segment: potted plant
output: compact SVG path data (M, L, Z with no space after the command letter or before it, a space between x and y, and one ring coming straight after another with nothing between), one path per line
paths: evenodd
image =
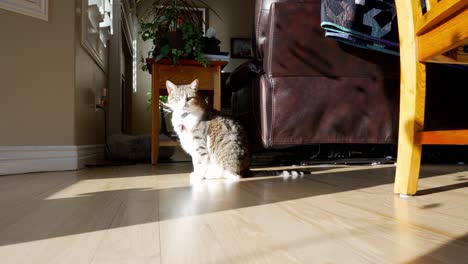
M144 41L152 40L153 44L153 48L148 53L148 58L158 60L166 58L171 60L173 64L178 64L181 58L194 59L204 66L208 65L210 62L203 57L203 26L205 22L201 17L194 15L198 9L193 0L156 0L148 10L141 16L139 33ZM142 58L143 65L143 70L149 70L151 74L150 64ZM199 0L198 2L202 4L207 8L211 10L217 15L217 13L204 2Z

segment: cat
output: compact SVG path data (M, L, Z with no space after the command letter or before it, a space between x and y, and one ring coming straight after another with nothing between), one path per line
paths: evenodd
M301 171L274 171L262 172L256 171L254 174L250 169L252 155L250 149L247 134L242 126L232 118L222 114L209 108L205 100L197 96L198 82L197 78L191 84L176 85L167 79L166 83L166 87L168 94L167 106L172 110L172 116L171 120L173 127L179 138L182 148L192 157L193 171L190 175L191 182L196 182L205 179L223 178L236 181L242 177L255 176L275 176L280 175L284 178L296 178L305 174Z
M190 175L191 181L196 181L204 179L224 178L236 181L242 177L246 177L250 175L250 166L251 154L248 145L247 135L242 127L233 119L209 108L205 100L197 96L198 82L196 78L191 84L185 85L176 85L168 80L166 86L168 93L168 106L172 111L172 117L171 121L174 129L178 136L182 147L184 151L191 155L193 164L193 171Z

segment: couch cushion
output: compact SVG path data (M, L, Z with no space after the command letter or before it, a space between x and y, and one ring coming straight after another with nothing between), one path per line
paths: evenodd
M398 100L398 80L387 80L385 86L382 79L372 79L356 77L343 77L335 80L325 77L290 77L268 78L262 76L260 91L262 139L263 143L266 147L322 143L396 143L397 136Z

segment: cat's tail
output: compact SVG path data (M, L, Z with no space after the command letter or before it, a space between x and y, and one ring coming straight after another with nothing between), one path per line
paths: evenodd
M309 174L311 173L307 170L298 168L296 169L287 168L283 169L277 168L273 169L255 168L251 168L249 174L250 177L281 177L284 179L292 179L303 178L305 174Z

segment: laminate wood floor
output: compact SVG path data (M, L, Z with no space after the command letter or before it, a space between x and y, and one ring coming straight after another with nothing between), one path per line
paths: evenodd
M169 264L202 263L387 263L468 263L468 166L423 166L419 195L404 199L392 193L395 167L391 165L369 166L318 166L302 178L285 180L278 177L262 177L245 179L238 183L232 183L221 180L213 180L194 185L189 184L188 176L192 164L181 162L151 166L147 164L127 166L92 168L76 171L0 176L0 264L27 263L165 263Z

